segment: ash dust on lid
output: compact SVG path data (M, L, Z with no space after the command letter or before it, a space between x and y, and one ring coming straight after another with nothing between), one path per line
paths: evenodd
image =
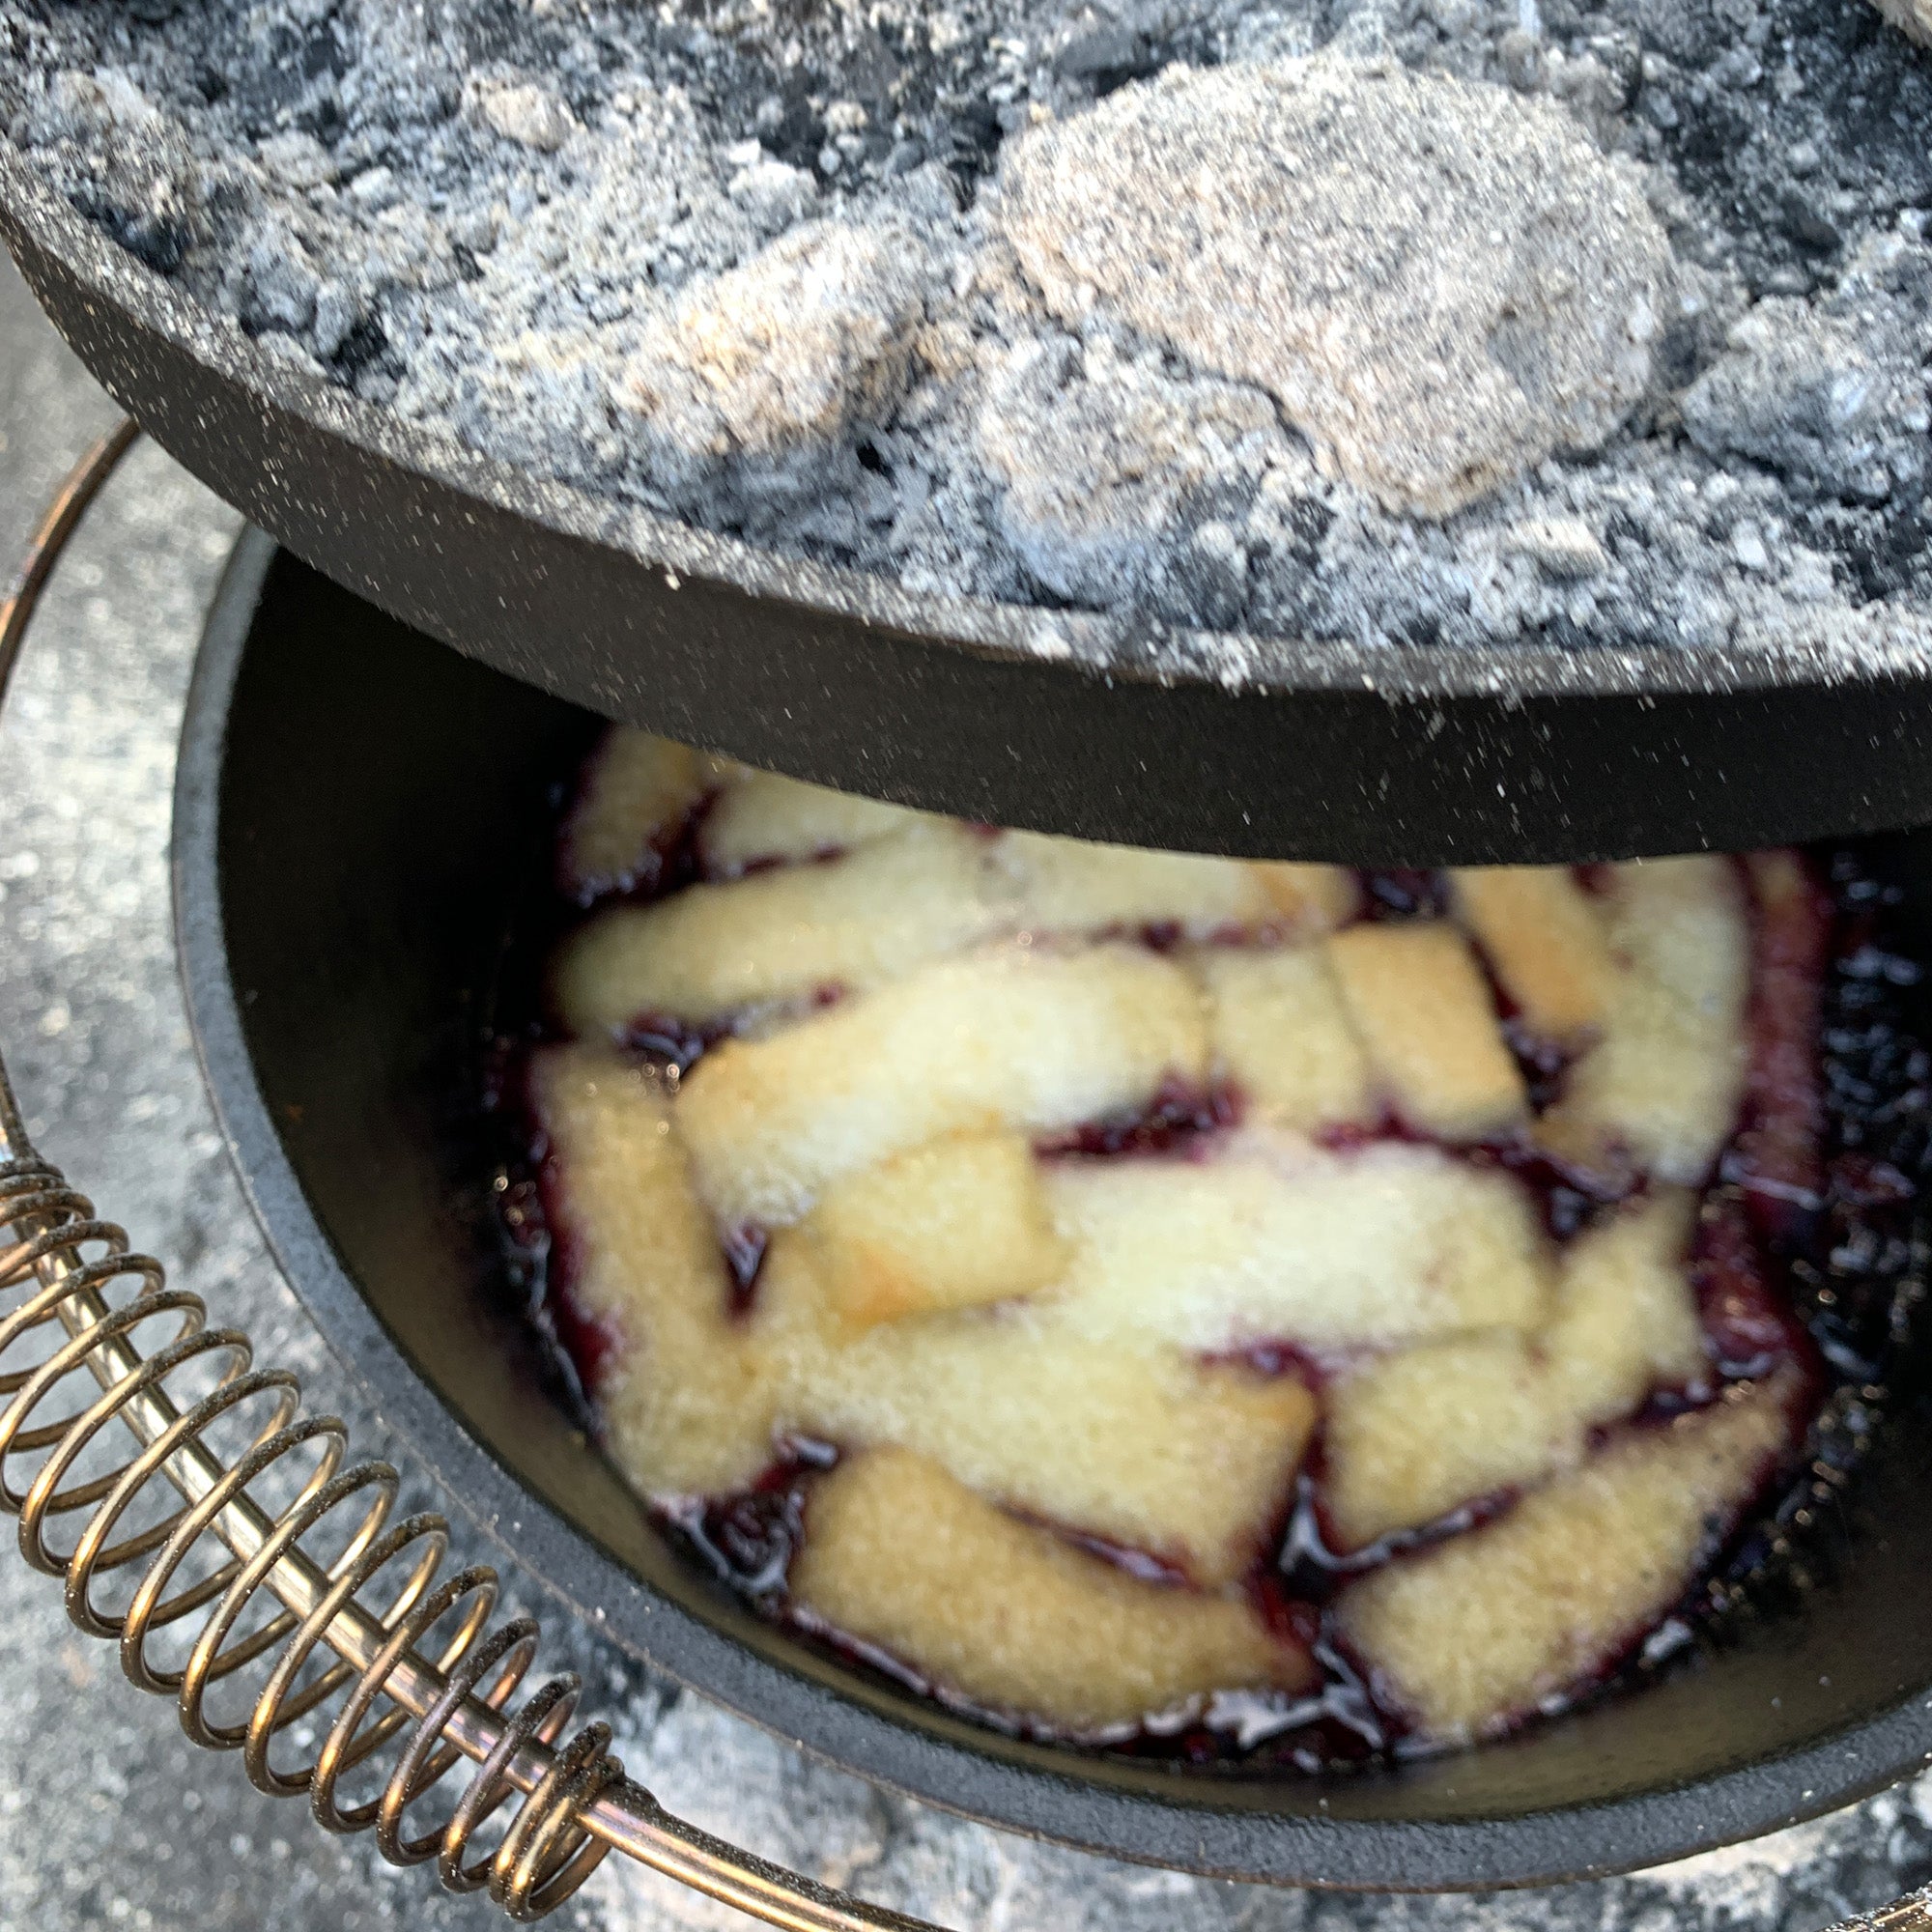
M1041 651L1230 685L1288 676L1308 641L1376 671L1390 646L1770 653L1821 672L1931 662L1932 57L1920 0L878 0L865 12L728 0L692 14L533 0L448 0L433 9L285 0L106 8L77 0L0 0L0 139L123 249L284 364L554 482L789 556L875 573L911 590L1118 618L1034 626Z

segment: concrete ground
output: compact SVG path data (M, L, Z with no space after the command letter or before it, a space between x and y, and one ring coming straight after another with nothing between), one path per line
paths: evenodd
M174 972L165 853L174 738L203 608L238 526L235 515L152 447L133 456L74 548L44 609L0 734L0 1040L42 1149L214 1311L255 1334L259 1360L300 1370L313 1402L350 1419L356 1452L409 1460L345 1380L270 1264L226 1162L194 1065ZM585 1711L613 1720L625 1763L668 1804L745 1844L962 1932L1662 1932L1683 1925L1749 1932L1807 1932L1932 1878L1932 1780L1779 1837L1639 1878L1478 1899L1347 1899L1210 1883L1043 1848L879 1794L655 1679L511 1576L507 1594L545 1612L548 1662L585 1673ZM427 1872L392 1873L368 1841L324 1837L301 1805L257 1796L236 1763L188 1746L169 1706L128 1686L108 1647L73 1633L55 1585L0 1548L0 1932L345 1931L392 1924L447 1932L503 1922L481 1900L446 1898ZM10 567L49 491L89 438L113 419L113 408L55 339L0 256L0 572ZM747 1922L611 1860L557 1923L604 1932L738 1926ZM458 1527L458 1558L487 1556L479 1538Z

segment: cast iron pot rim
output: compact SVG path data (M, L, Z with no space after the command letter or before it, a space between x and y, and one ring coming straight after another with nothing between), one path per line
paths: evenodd
M101 233L36 176L31 161L0 137L0 229L13 228L66 264L101 302L123 311L215 374L226 374L316 431L487 506L660 571L672 589L686 579L892 631L931 650L962 650L1107 683L1221 686L1215 663L1240 662L1258 639L1086 613L909 591L874 574L794 559L564 485L479 454L440 428L406 420L291 366L259 348L237 325L195 302ZM1833 687L1932 677L1932 654L1901 639L1847 656L1824 646L1747 640L1710 646L1568 649L1551 644L1428 647L1264 639L1286 673L1228 687L1259 696L1370 691L1395 702L1732 693ZM1191 657L1203 669L1151 669L1142 661L1150 642L1163 641Z
M272 539L249 529L238 541L212 610L186 705L175 787L172 863L178 953L194 1043L231 1159L277 1264L335 1355L429 1466L459 1509L550 1593L631 1653L820 1760L981 1823L1130 1861L1180 1864L1208 1876L1361 1890L1461 1890L1553 1883L1641 1868L1759 1835L1865 1797L1932 1761L1932 1692L1921 1687L1889 1711L1795 1751L1711 1777L1600 1804L1508 1818L1390 1821L1302 1818L1217 1808L1211 1786L1196 1786L1179 1804L1004 1762L891 1719L749 1650L651 1588L517 1480L423 1380L348 1275L307 1202L254 1076L224 946L218 861L219 793L230 703L263 583L276 554Z

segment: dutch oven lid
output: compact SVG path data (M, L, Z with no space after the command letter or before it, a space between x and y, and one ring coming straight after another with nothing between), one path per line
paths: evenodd
M1492 649L1270 644L1265 682L1223 681L1238 647L1111 618L911 593L872 577L790 560L517 471L282 365L121 250L10 158L0 158L0 227L34 291L77 355L167 450L261 526L331 578L462 652L593 710L803 778L976 819L1159 847L1365 864L1556 862L1774 843L1932 820L1932 763L1918 749L1932 726L1932 674L1915 655L1848 662L1819 651L1727 646L1589 651L1539 644Z

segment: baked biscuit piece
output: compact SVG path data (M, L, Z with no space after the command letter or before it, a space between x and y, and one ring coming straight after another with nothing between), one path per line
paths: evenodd
M1331 936L1324 944L1350 1016L1398 1114L1410 1125L1453 1141L1476 1140L1513 1131L1527 1119L1527 1097L1521 1075L1501 1035L1488 987L1463 934L1448 922L1427 921L1401 924L1361 923Z
M1575 1240L1564 1258L1554 1317L1539 1341L1552 1401L1585 1431L1620 1419L1635 1410L1656 1388L1693 1388L1709 1374L1710 1364L1689 1261L1696 1200L1688 1190L1662 1187Z
M612 907L565 941L553 971L554 997L564 1022L577 1033L621 1032L640 1015L664 1015L696 1025L730 1017L748 1008L877 985L931 958L973 945L996 926L979 893L983 840L966 828L936 822L916 824L825 864L781 867L726 882L696 885L651 905Z
M1322 892L1316 884L1236 861L1145 852L1018 833L1003 835L753 774L724 791L699 836L708 862L729 871L753 846L780 838L785 801L798 808L789 831L796 858L831 842L851 847L824 863L788 865L694 886L650 905L612 907L566 942L552 972L555 1003L575 1032L621 1031L641 1015L661 1015L698 1025L733 1018L748 1009L878 986L926 962L1009 934L1081 935L1159 924L1205 932L1235 924L1262 927L1321 919Z
M1603 1024L1611 999L1613 969L1602 916L1570 868L1551 867L1497 867L1453 870L1457 907L1531 1032L1565 1045L1582 1040Z
M843 1321L856 1328L911 1315L994 1302L1030 1293L1053 1281L1066 1264L1066 1246L1054 1230L1032 1147L1021 1135L1007 1133L952 1135L834 1181L801 1229L813 1241L830 1298Z
M1534 1481L1575 1456L1581 1436L1569 1418L1554 1409L1539 1364L1523 1336L1491 1335L1445 1341L1396 1352L1343 1378L1329 1391L1325 1413L1323 1495L1329 1529L1342 1550L1361 1549L1390 1532L1434 1523L1465 1503Z
M1683 1595L1703 1557L1757 1493L1792 1442L1795 1388L1782 1375L1759 1385L1739 1385L1712 1407L1685 1414L1666 1427L1631 1431L1571 1473L1529 1495L1500 1521L1399 1560L1350 1586L1337 1601L1335 1615L1344 1639L1372 1669L1382 1693L1412 1712L1431 1736L1459 1742L1498 1729L1609 1662Z
M562 1179L560 1254L571 1260L567 1287L589 1315L613 1331L621 1346L612 1373L597 1392L619 1463L641 1489L658 1497L729 1492L756 1478L770 1461L777 1390L758 1352L729 1317L729 1286L711 1221L691 1188L685 1152L672 1131L669 1096L650 1073L603 1048L565 1045L534 1054L529 1083L532 1101Z
M1424 1526L1475 1498L1534 1483L1581 1460L1589 1430L1632 1414L1659 1387L1695 1388L1709 1368L1687 1256L1694 1200L1678 1190L1664 1190L1625 1209L1575 1240L1564 1254L1551 1319L1534 1334L1492 1334L1418 1347L1378 1359L1335 1381L1326 1398L1325 1496L1331 1529L1344 1548L1360 1548L1392 1530Z
M1627 1177L1633 1166L1669 1183L1701 1183L1736 1120L1748 1063L1744 1025L1750 980L1750 939L1741 884L1733 862L1718 856L1632 862L1609 868L1605 904L1615 970L1610 1003L1598 1041L1571 1069L1564 1094L1538 1122L1535 1137L1556 1156L1611 1181Z
M1316 1400L1300 1382L1234 1365L1203 1363L1154 1345L1103 1343L1050 1327L1030 1304L904 1319L854 1334L836 1317L809 1243L790 1231L775 1239L761 1274L753 1324L781 1387L781 1428L851 1447L890 1444L919 1451L982 1494L1073 1530L1155 1555L1207 1585L1243 1575L1277 1529L1316 1420Z
M1170 924L1198 936L1228 927L1281 927L1311 933L1328 928L1353 904L1353 881L1341 868L1253 864L1220 857L1166 852L1010 831L989 842L987 891L1009 909L1009 927L1046 932L1091 932Z
M1359 903L1359 888L1355 873L1344 867L1313 863L1266 861L1250 863L1288 931L1297 937L1310 938L1339 927L1355 914Z
M583 898L655 880L664 843L677 833L692 810L737 768L670 740L624 726L612 726L590 760L580 796L565 826L560 846L565 888Z
M1285 1502L1316 1420L1316 1401L1298 1381L1191 1361L1173 1351L1101 1345L975 1311L895 1321L856 1333L842 1320L817 1267L816 1244L795 1230L772 1243L749 1316L734 1320L714 1229L693 1193L664 1091L647 1073L601 1048L545 1049L533 1064L532 1097L568 1181L560 1229L574 1262L569 1286L587 1313L613 1331L621 1351L600 1393L617 1458L641 1490L661 1500L742 1490L767 1467L781 1435L803 1434L853 1444L901 1443L937 1459L974 1487L1045 1518L1158 1555L1205 1582L1220 1583L1246 1570Z
M1302 1648L1272 1634L1241 1594L1205 1595L1137 1579L1040 1527L1013 1520L920 1456L890 1449L860 1452L814 1484L806 1509L807 1538L789 1573L793 1601L832 1628L876 1645L934 1683L981 1706L1035 1718L1074 1733L1126 1726L1218 1690L1305 1690L1316 1681L1313 1662Z
M1209 1353L1280 1339L1326 1350L1390 1344L1496 1328L1535 1329L1549 1313L1553 1266L1528 1193L1506 1174L1473 1169L1434 1148L1383 1143L1346 1152L1321 1150L1292 1136L1244 1131L1200 1159L1130 1158L1049 1162L1043 1177L1055 1225L1074 1252L1059 1286L1041 1302L1041 1319L1096 1338L1149 1337Z
M1275 1122L1306 1131L1328 1125L1373 1122L1378 1111L1368 1058L1352 1027L1322 949L1312 945L1293 948L1204 948L1194 958L1207 994L1217 1073L1231 1081L1252 1105Z
M908 809L762 771L751 771L718 797L699 827L697 842L703 870L711 878L729 878L763 863L808 861L866 844L904 829L925 816Z
M1037 1133L1144 1105L1173 1077L1199 1086L1207 1070L1206 1032L1198 990L1183 969L1134 945L1105 945L1067 952L1014 946L933 963L866 996L853 998L761 1040L728 1040L706 1055L686 1079L677 1105L678 1127L692 1152L701 1191L723 1223L786 1224L799 1218L828 1182L949 1133L1005 1125Z

